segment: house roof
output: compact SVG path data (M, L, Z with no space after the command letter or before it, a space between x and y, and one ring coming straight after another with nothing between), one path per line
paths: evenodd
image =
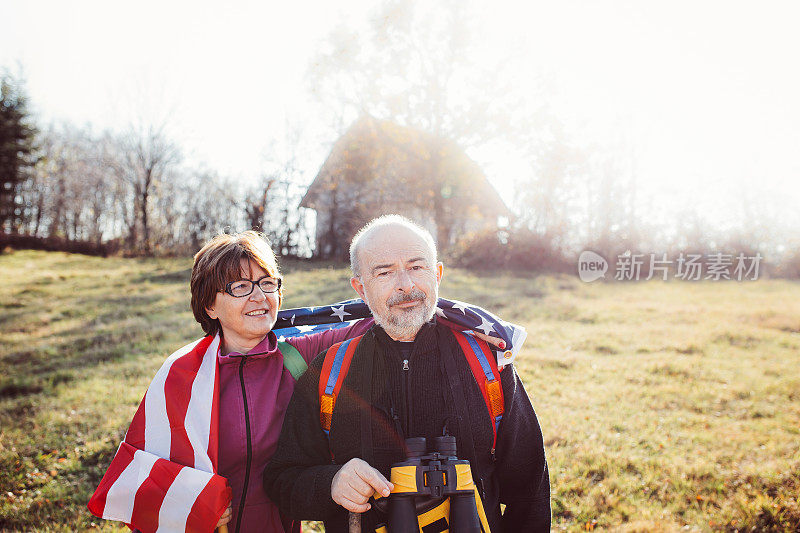
M498 193L488 181L480 168L455 142L415 129L365 115L355 122L335 143L329 155L302 199L300 206L316 209L320 206L319 201L328 191L341 185L352 186L362 186L368 182L373 186L397 189L396 184L400 181L408 186L404 189L432 190L432 179L436 179L443 192L475 207L485 216L510 216L510 212Z

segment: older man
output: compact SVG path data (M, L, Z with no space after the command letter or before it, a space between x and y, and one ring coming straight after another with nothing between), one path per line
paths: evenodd
M387 479L392 464L405 460L404 438L425 436L429 441L444 434L455 435L459 458L469 460L491 531L537 532L549 530L550 518L548 473L538 419L512 365L500 371L505 410L495 437L486 402L451 328L438 324L434 314L444 265L437 261L434 241L428 232L405 218L390 215L372 221L355 236L351 245L352 286L369 306L377 322L359 341L336 402L327 436L321 425L319 382L326 354L320 354L299 381L287 411L277 450L264 473L264 487L270 496L288 516L297 519L324 520L327 532L347 531L347 511L363 513L363 531L370 531L387 518L370 506L369 499L376 492L387 496L394 487ZM500 503L507 505L501 516Z

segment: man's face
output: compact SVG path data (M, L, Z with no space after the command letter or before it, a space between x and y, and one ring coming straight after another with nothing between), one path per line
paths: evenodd
M422 325L431 319L435 311L443 268L442 263L436 263L432 252L423 239L412 231L401 226L388 226L373 230L362 244L358 256L361 276L350 279L352 286L368 305L378 323L394 340L413 340Z

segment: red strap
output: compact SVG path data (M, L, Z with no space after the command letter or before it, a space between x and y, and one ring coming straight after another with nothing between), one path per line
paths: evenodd
M492 449L496 448L497 432L497 421L504 413L504 401L500 379L500 375L495 358L486 342L474 337L470 339L475 342L481 351L483 360L487 363L494 379L489 380L482 364L470 341L463 332L453 330L453 332L468 362L474 378L482 394L490 418L490 422L493 432L493 442Z
M329 431L332 414L339 393L352 361L355 351L362 336L358 336L346 341L331 346L326 353L318 384L318 393L320 401L320 419L324 430ZM326 390L331 382L335 383L332 390L326 395ZM341 355L341 360L337 362L337 354ZM344 348L344 354L340 353ZM328 399L324 399L327 395Z

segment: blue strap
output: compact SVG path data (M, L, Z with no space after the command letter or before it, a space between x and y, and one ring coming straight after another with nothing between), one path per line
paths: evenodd
M477 340L472 335L464 334L467 340L481 366L488 381L494 381L495 379L494 375L485 354L478 344Z
M495 376L487 359L484 352L480 347L476 339L472 335L466 334L464 336L467 340L472 350L480 364L488 382L495 381ZM495 417L494 416L495 436L499 428L500 421L502 420L502 414Z
M325 393L329 395L333 393L342 365L347 348L353 339L349 339L340 344L337 350L328 380L326 384Z

